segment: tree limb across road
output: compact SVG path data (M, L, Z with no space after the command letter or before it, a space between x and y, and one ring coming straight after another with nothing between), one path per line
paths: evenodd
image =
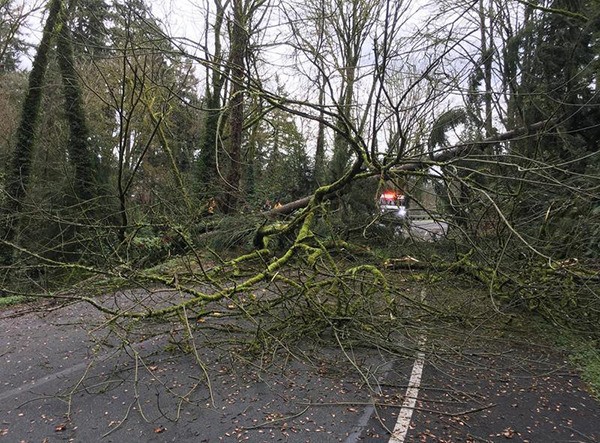
M536 134L542 131L553 127L556 123L556 119L548 119L523 127L502 133L477 141L457 144L450 147L439 150L432 154L424 154L418 159L409 163L402 164L390 170L392 171L415 171L427 168L434 163L444 162L461 157L465 157L471 154L476 150L481 150L488 146L496 144L505 141ZM307 196L272 209L265 214L274 217L289 214L308 205L313 196ZM372 176L378 175L380 171L373 171ZM325 199L330 199L335 194L329 194Z

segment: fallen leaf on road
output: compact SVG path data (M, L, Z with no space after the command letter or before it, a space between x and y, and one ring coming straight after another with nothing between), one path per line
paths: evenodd
M66 424L60 424L55 427L55 432L60 432L65 431L67 427Z
M514 437L515 431L511 428L509 427L502 432L501 435L508 439L512 439Z

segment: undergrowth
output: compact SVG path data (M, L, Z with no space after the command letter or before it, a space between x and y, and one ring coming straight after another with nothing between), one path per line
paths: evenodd
M0 296L0 308L7 307L23 303L27 301L27 297L21 296Z
M557 338L555 331L550 331L546 329L546 334L550 337L554 337L554 340L558 346L566 351L569 355L570 362L580 371L582 378L591 392L596 398L600 399L600 342L587 336L567 330L561 330Z
M575 345L575 349L571 357L572 362L578 367L582 374L584 380L590 388L593 394L600 400L600 346L597 341L577 341Z

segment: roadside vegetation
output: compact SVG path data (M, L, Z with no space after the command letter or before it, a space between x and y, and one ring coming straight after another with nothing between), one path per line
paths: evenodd
M8 307L14 305L20 304L26 302L27 298L26 297L18 296L5 296L0 298L0 307Z
M582 372L584 380L588 383L596 397L600 399L600 353L598 350L598 346L597 341L590 341L584 342L584 346L575 346L576 350L572 358Z

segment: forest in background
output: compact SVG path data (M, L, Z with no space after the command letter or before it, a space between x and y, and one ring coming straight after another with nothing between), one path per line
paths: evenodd
M600 248L600 95L600 4L596 1L565 0L537 1L495 0L420 2L389 0L199 0L198 42L172 35L144 0L52 0L35 4L0 1L0 217L0 296L85 300L114 318L209 319L221 317L217 302L233 303L242 318L272 313L279 326L271 331L297 334L345 327L385 335L384 326L402 321L398 303L408 303L396 270L410 270L414 283L479 288L468 297L489 316L537 313L551 323L597 340L600 332L599 262ZM389 188L405 193L410 210L420 210L450 225L446 237L426 243L379 219L378 196ZM180 294L171 300L121 310L97 297L123 287L172 288ZM464 318L464 305L426 306L416 298L411 301L436 318ZM28 16L43 11L43 31L33 47L23 38ZM265 300L240 297L275 284L279 292ZM18 68L28 53L32 59L31 69Z

